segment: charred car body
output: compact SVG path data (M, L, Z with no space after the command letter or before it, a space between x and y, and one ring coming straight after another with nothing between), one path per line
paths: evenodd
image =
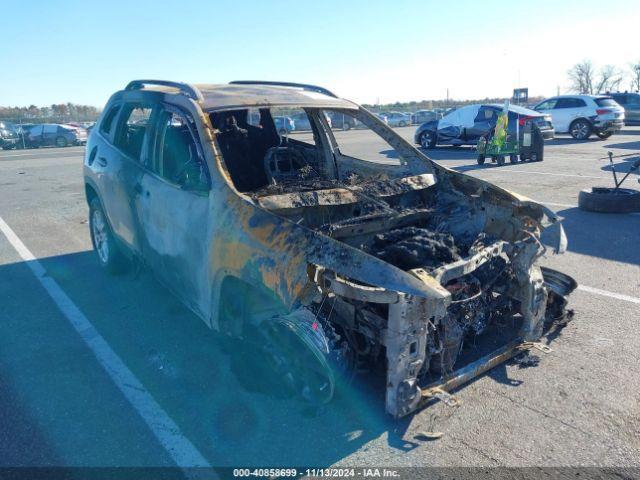
M536 261L545 250L539 239L542 230L555 225L559 251L567 244L557 217L546 207L488 183L437 165L366 110L319 87L287 83L253 82L195 86L170 82L140 80L113 95L89 138L84 168L92 240L101 265L114 272L130 259L142 260L168 288L212 328L234 337L258 339L286 385L312 402L327 402L344 370L382 364L386 372L386 411L397 417L411 413L435 392L455 386L515 354L540 337L545 317L561 315L574 281L559 272L541 270ZM362 129L334 135L326 119L339 113L371 130L371 143L358 158L344 134L362 135ZM480 358L468 362L461 354L465 339L492 330L502 342ZM312 129L306 138L279 134L273 118L302 112L307 115Z

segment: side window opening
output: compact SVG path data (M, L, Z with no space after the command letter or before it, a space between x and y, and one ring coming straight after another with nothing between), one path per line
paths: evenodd
M153 110L153 106L148 104L133 103L124 105L124 110L119 123L119 127L116 132L116 137L113 144L140 162L145 137L150 124L150 122Z
M192 119L185 115L165 110L160 117L154 151L150 167L153 171L166 180L187 190L206 191L209 186L209 177L206 165L203 160L196 128Z
M100 131L106 135L109 136L111 133L112 126L115 118L120 109L120 105L113 105L107 113L101 123L100 127Z
M284 188L288 184L304 182L310 176L317 178L320 167L321 149L316 145L318 133L316 126L307 112L300 108L273 108L254 108L215 112L210 113L211 122L216 130L217 140L234 186L241 192L255 192L266 188L271 189Z
M369 162L373 164L390 165L398 166L401 165L401 157L400 153L378 134L361 122L355 123L355 117L344 112L331 111L327 111L328 116L332 118L336 117L340 114L351 117L357 127L344 130L334 130L333 134L340 154L349 157ZM367 129L371 135L366 135ZM365 137L367 141L362 141Z

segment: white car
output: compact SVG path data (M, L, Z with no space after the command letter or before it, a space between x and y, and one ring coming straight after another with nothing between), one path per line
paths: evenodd
M611 96L599 95L562 95L545 100L535 106L533 110L551 115L556 133L570 133L572 137L578 140L586 140L594 132L600 139L606 139L623 127L625 117L624 110Z
M396 112L392 111L393 112L382 112L381 116L382 115L387 118L387 124L392 127L402 127L406 126L411 125L411 115L400 112Z

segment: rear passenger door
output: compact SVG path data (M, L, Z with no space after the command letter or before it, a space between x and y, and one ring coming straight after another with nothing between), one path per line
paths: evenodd
M134 201L139 183L149 154L149 141L152 131L152 122L159 109L152 103L124 102L119 108L118 120L114 131L104 132L102 123L100 135L107 135L112 138L112 142L101 142L96 153L93 167L99 181L104 207L114 233L127 247L134 251L140 251L139 238L139 227L135 218Z
M43 124L42 138L41 145L46 146L55 145L55 141L57 137L58 128L58 124Z
M136 190L135 203L137 219L142 233L141 238L144 257L163 283L196 312L204 313L204 306L209 301L208 266L208 252L212 226L209 201L210 178L194 122L190 115L171 106L164 105L156 118L153 138L150 144L150 157Z
M584 100L579 98L560 98L557 102L553 114L554 124L558 123L557 130L564 132L568 132L571 124L574 120L580 117L585 117L589 116L587 112L585 112L586 104Z

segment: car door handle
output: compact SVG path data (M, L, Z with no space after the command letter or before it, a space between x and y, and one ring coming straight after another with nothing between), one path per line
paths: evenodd
M107 159L104 157L98 157L97 161L98 165L102 167L106 167L108 164Z
M142 195L143 193L143 189L140 183L136 183L133 188L134 192L139 195ZM148 190L146 190L145 195L146 197L150 197L150 191Z

